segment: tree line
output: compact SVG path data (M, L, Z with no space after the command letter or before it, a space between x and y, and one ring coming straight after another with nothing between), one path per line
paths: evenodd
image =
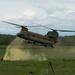
M58 43L55 45L64 46L75 46L75 35L71 36L60 36L58 40Z
M75 46L75 35L71 36L59 36L58 43L55 45L60 46ZM14 35L10 35L4 34L0 34L0 45L8 45L17 37Z
M6 45L10 44L15 37L16 36L12 35L0 34L0 45Z

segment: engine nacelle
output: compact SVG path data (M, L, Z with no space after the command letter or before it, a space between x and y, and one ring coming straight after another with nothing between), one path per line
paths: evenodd
M47 34L47 35L50 39L54 39L55 44L58 40L58 32L54 31L49 31Z

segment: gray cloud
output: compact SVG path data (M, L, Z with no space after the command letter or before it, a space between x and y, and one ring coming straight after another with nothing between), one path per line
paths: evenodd
M33 24L29 22L32 21L33 21L37 23L47 25L45 24L49 24L52 25L50 24L54 25L50 27L57 29L73 29L74 31L75 27L74 28L75 20L75 0L61 0L63 1L57 0L22 0L16 1L18 0L13 0L9 1L9 0L4 2L0 1L1 6L0 9L1 9L0 16L0 20L3 21L1 20L6 20L11 22L27 25L33 25ZM12 32L10 29L12 29L12 28L9 24L9 27L6 27L6 25L0 22L0 27L1 25L0 32L4 31L5 33L13 33L17 32L17 30L15 27ZM34 27L33 29L29 28L30 30L34 30L35 31ZM6 32L7 28L8 30L7 32ZM4 6L5 4L5 8ZM42 32L41 30L40 32ZM61 36L61 33L60 34Z

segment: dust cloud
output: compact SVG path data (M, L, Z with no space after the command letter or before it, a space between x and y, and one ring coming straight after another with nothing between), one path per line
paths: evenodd
M41 51L39 50L38 52L36 47L35 50L32 45L33 44L28 45L30 44L27 44L25 40L21 39L18 37L14 39L11 44L7 47L6 52L3 59L5 61L28 61L32 60L37 61L46 61L47 60L45 54ZM33 51L33 49L34 49L34 50Z

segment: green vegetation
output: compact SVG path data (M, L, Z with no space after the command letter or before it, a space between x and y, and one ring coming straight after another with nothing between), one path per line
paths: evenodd
M31 47L34 49L32 50L37 50L35 49L42 51L46 53L48 60L48 61L0 61L0 75L32 75L29 73L33 73L33 75L53 75L52 72L51 68L50 70L49 67L49 62L47 62L50 60L52 64L56 75L75 75L75 54L71 56L73 56L74 57L70 57L68 53L67 55L68 49L70 49L68 50L72 49L72 47L68 47L62 46L62 47L57 47L53 49L49 47L45 47L47 48L43 47L39 46L40 47L35 46ZM2 58L3 57L5 52L6 46L0 46L0 58ZM62 55L59 53L62 53L62 50L66 51L64 52L64 56L63 57L63 53ZM65 57L69 57L67 58L63 58L65 55ZM60 50L62 48L61 52Z
M54 72L55 70L55 75L75 75L75 39L74 41L75 36L64 36L66 37L61 37L59 38L59 42L55 45L58 45L54 48L47 47L41 46L34 46L28 45L28 47L27 46L23 49L27 48L27 49L30 48L31 48L33 52L34 51L36 50L38 54L40 52L38 51L45 53L46 57L47 57L48 61L4 61L0 61L0 75L53 75L52 72L51 68L50 70L49 67L49 62L48 62L50 60L53 66ZM12 35L2 35L1 33L0 38L0 60L4 55L8 44L10 44L10 42L16 37ZM32 73L34 74L29 74Z
M11 43L11 42L15 37L16 36L12 35L0 34L0 45L7 45Z
M41 62L37 61L33 62L35 61L31 62L33 61L18 61L12 62L9 61L5 62L0 62L0 75L31 75L30 72L33 72L33 75L53 75L50 69L50 72L51 74L48 73L48 69L49 71L48 66L48 62L46 61ZM56 74L57 75L75 75L75 62L71 61L67 62L69 61L64 61L60 60L59 62L59 60L55 61L53 60L52 62L54 70Z
M58 40L58 45L63 46L75 46L75 36L62 36L64 37L60 36Z

